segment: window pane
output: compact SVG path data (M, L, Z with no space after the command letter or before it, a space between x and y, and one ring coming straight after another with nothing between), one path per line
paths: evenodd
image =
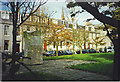
M7 35L9 35L9 26L7 26Z
M6 24L4 27L4 35L6 35Z
M4 29L4 35L9 35L9 26L6 26L5 24Z

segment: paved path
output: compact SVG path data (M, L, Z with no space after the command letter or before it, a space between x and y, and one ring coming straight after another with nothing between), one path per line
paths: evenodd
M37 71L43 72L46 73L52 74L56 76L61 77L65 80L110 80L112 79L106 76L100 75L95 73L83 71L82 70L78 70L65 68L67 66L79 64L86 63L94 63L93 61L89 61L75 60L61 59L57 60L51 60L43 61L45 62L41 65L31 66L29 66L32 70ZM26 70L25 68L24 71Z

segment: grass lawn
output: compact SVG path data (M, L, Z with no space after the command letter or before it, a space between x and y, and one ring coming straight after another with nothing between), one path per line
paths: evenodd
M95 61L97 61L97 63L85 64L73 65L68 67L68 68L84 70L98 73L110 76L112 76L113 70L113 57L114 53L94 53L90 54L75 54L74 56L70 55L56 56L46 57L42 58L45 60L49 60L53 59L51 60L56 59L67 59L80 60Z

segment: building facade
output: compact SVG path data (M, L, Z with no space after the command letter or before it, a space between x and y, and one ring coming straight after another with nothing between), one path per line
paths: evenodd
M31 23L23 23L25 24L21 26L19 30L18 28L17 39L17 47L16 45L17 52L22 52L24 48L23 33L25 31L36 31L40 30L41 26L42 28L47 26L50 22L60 25L64 24L66 29L71 29L72 31L71 24L68 23L67 20L66 21L63 13L64 13L63 11L61 19L47 18L43 17L39 18L41 17L36 17L30 16L28 20L26 21L32 21L36 22L35 21L40 23L40 27L39 28L35 27L35 25L34 24L28 25L26 25ZM12 32L13 28L12 23L12 17L10 12L4 11L0 11L0 51L2 52L6 51L8 52L12 52L12 47L13 37ZM99 36L104 37L104 41L107 43L103 46L99 45L98 48L98 49L100 48L109 47L107 46L112 46L112 42L110 40L106 35L106 31L103 31L103 29L98 28L97 29L95 25L89 24L85 26L82 26L75 24L76 29L84 28L87 32L88 30L89 36L89 38L91 41L96 38L95 37ZM72 49L72 43L68 40L67 39L61 42L60 40L58 48L59 50L63 50ZM53 42L51 45L47 45L44 41L44 46L45 48L43 49L48 50L56 50L55 45ZM92 44L91 44L88 42L87 42L83 44L82 48L84 49L91 48L95 49L96 46ZM19 13L18 21L19 20L20 23L21 18ZM75 46L75 50L78 50L78 48L79 47ZM43 29L41 30L45 30L47 29Z
M6 11L2 11L1 9L0 14L0 52L12 52L13 37L12 30L13 32L13 28L12 19L11 12ZM17 48L17 52L21 51L19 50L20 48L19 49L19 44L17 44L16 48L17 46L16 50ZM19 18L18 20L20 23L20 17L17 18ZM18 43L18 41L16 42Z
M12 31L13 29L11 20L9 12L4 11L0 11L0 51L3 52L12 52L12 41L13 41L12 39L13 35L12 37Z
M97 39L95 38L97 37L99 37L104 40L102 41L106 44L102 45L98 45L98 51L100 48L104 48L109 46L113 46L113 45L111 41L106 34L107 32L102 30L104 29L99 27L101 26L99 25L93 25L91 22L90 24L86 24L86 26L78 26L77 29L81 28L79 27L84 28L84 30L88 32L88 36L89 42L88 40L85 44L84 43L82 48L85 49L89 48L89 49L93 48L91 49L96 49L96 45L91 43L95 42L93 40Z

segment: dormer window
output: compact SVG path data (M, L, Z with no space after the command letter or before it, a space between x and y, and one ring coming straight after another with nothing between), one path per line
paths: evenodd
M9 19L9 13L4 11L2 12L1 13L1 18L4 19Z
M5 19L9 19L9 14L10 13L6 12L5 17Z
M2 12L1 14L1 18L5 19L5 12Z

